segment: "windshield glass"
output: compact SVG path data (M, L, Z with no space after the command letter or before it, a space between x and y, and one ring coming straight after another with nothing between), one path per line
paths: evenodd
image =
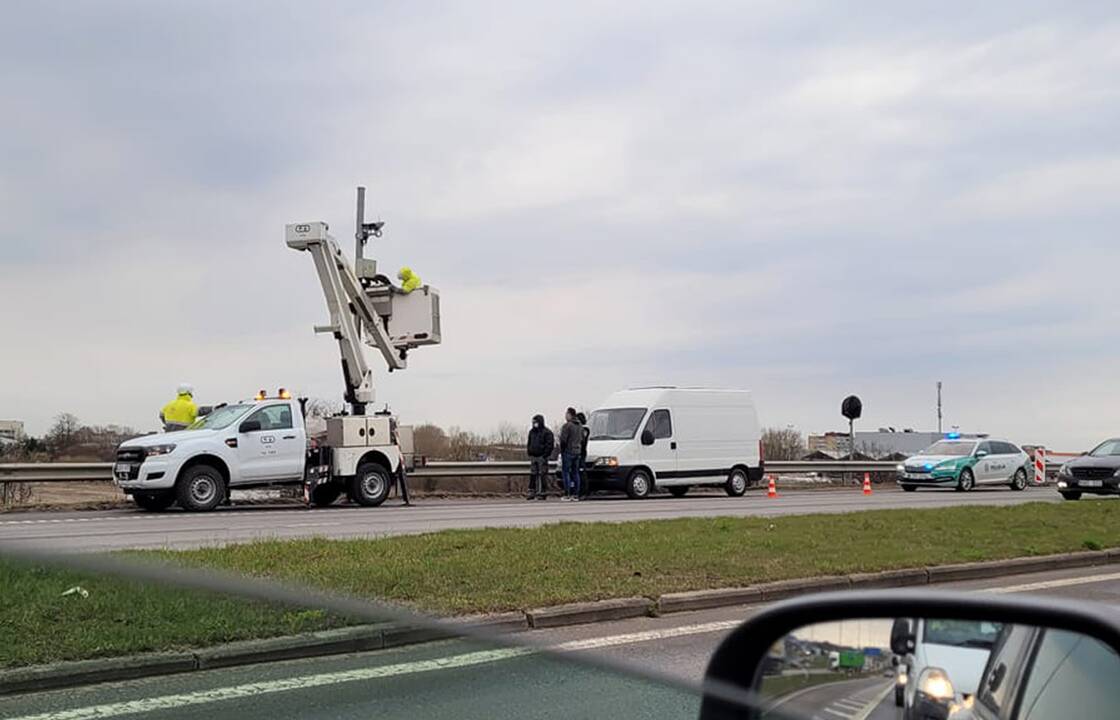
M634 437L638 427L646 412L646 408L615 408L595 410L590 417L590 440L626 440Z
M231 424L252 406L247 404L241 404L237 405L228 405L217 409L205 416L197 420L188 428L189 430L204 429L210 429L214 430L223 429Z
M1090 456L1099 457L1120 456L1120 439L1113 439L1103 443L1089 453Z
M924 456L966 456L971 454L976 446L976 442L956 441L939 441L917 454Z
M925 621L923 639L924 643L953 646L990 648L995 640L1001 628L1001 624L991 622L959 620L934 619Z

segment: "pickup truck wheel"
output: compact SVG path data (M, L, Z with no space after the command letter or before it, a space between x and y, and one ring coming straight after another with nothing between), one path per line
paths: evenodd
M332 505L339 497L342 493L342 489L339 485L332 483L317 486L312 492L310 500L317 506L324 507Z
M635 469L631 473L626 482L626 491L629 497L633 499L643 499L649 497L652 490L652 479L648 472L642 469Z
M684 485L686 486L670 486L666 488L671 495L678 498L683 497L687 494L691 486Z
M209 511L214 509L225 499L225 492L224 481L220 472L212 466L207 464L199 464L190 467L182 472L176 486L176 497L180 506L184 509L190 511Z
M357 503L369 507L374 507L383 503L387 498L391 488L391 481L389 473L382 465L375 463L364 463L358 466L357 473L351 481L350 494Z
M132 497L137 506L148 511L159 512L167 509L175 503L176 499L174 492L170 491L163 492L143 493L133 493Z
M739 497L744 494L748 486L748 477L746 471L740 468L734 468L731 472L725 484L725 490L728 495L732 497Z

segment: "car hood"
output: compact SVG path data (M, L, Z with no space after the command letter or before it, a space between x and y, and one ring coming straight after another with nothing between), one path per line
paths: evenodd
M1081 456L1071 460L1066 464L1070 467L1085 468L1093 467L1111 469L1113 470L1120 469L1120 456L1105 456L1101 457Z
M622 453L631 440L589 440L587 450L587 456L589 460L604 456L616 456Z
M209 437L218 431L207 429L198 429L196 430L185 430L162 433L155 433L131 439L122 443L120 447L149 447L166 444L172 444Z
M907 466L924 466L926 465L935 466L943 462L963 460L969 456L931 456L915 456L908 458L903 462Z
M923 651L926 667L938 667L945 671L957 692L968 694L975 694L989 656L990 651L982 648L973 648L934 644L924 644Z

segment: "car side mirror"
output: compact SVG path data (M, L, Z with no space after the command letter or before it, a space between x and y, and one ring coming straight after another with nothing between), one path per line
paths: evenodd
M763 609L726 636L712 656L704 678L700 718L707 720L738 718L807 718L818 714L835 697L850 698L845 710L857 717L870 717L888 703L884 693L852 694L852 687L874 687L884 670L905 665L902 655L916 658L901 682L914 683L907 700L919 717L944 718L978 692L1012 676L1026 683L1079 681L1080 668L1094 667L1094 677L1116 677L1120 670L1120 618L1108 607L1072 602L1057 604L1040 597L989 596L927 589L848 591L801 596ZM1076 699L1086 710L1082 717L1114 716L1117 693L1108 683L1077 684L1090 689ZM950 644L970 657L939 665L920 651L923 643ZM1058 667L1034 665L1031 660L1043 648L1071 659ZM792 671L793 659L808 657L811 673ZM1022 648L1026 651L1000 654L1003 644ZM1032 678L1032 672L1050 673L1054 677Z
M259 420L245 420L239 427L239 433L247 433L256 432L261 430L261 424Z
M640 438L641 444L646 446L653 445L655 441L652 431L647 429L642 432Z
M988 451L980 450L976 452L976 457L979 458L983 458L989 455Z

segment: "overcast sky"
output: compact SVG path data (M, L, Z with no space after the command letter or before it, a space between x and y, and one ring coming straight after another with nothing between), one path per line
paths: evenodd
M414 351L407 371L389 376L376 359L378 395L408 422L431 421L483 431L542 412L553 421L568 403L591 407L614 389L653 382L753 388L763 423L813 432L843 428L838 403L851 392L865 400L864 427L935 429L935 381L944 380L946 424L1072 451L1119 432L1120 269L1120 18L1115 3L1028 2L931 3L667 3L9 2L0 25L0 343L0 418L19 418L38 434L63 410L89 423L118 422L149 430L179 381L193 382L201 403L234 399L280 385L323 398L342 396L336 345L311 329L328 318L310 257L284 246L284 223L325 219L348 251L352 248L354 186L366 183L371 210L389 223L370 251L389 270L407 263L442 293L444 344Z

